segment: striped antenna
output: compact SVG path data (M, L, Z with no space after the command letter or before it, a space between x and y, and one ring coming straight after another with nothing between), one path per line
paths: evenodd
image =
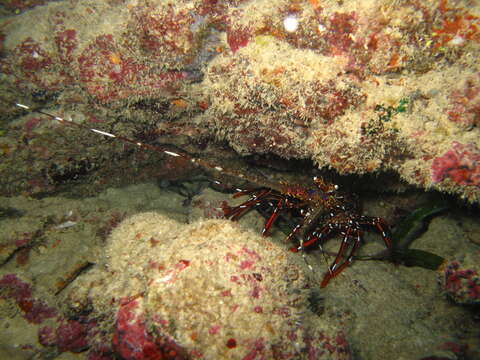
M24 110L41 114L64 125L78 128L95 133L95 134L116 139L123 142L132 144L140 148L165 154L174 157L180 157L185 159L196 165L208 170L214 170L222 174L238 178L260 186L269 187L281 192L278 183L270 182L265 179L260 179L253 174L247 175L244 174L232 169L222 167L217 164L195 157L185 153L177 153L167 149L159 145L152 145L133 140L123 136L117 135L101 130L93 128L83 124L76 123L71 119L66 119L56 115L40 110L31 108L30 106L20 103L14 103L15 106ZM4 103L6 101L0 98Z

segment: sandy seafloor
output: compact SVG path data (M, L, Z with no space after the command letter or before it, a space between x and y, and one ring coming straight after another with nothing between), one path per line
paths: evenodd
M324 289L312 289L320 300L320 319L334 319L346 334L354 359L420 359L432 354L444 359L474 359L480 352L478 340L478 309L457 305L448 298L440 286L440 273L416 267L409 268L378 261L357 261ZM158 212L181 222L191 222L205 215L204 207L198 205L229 198L227 194L218 193L208 188L204 189L190 201L185 197L150 182L117 189L109 189L93 197L78 199L59 196L34 199L25 197L1 198L2 207L16 210L12 217L0 219L0 237L2 241L0 276L15 274L25 282L33 285L33 297L44 301L51 306L61 308L70 287L80 280L103 255L105 224L116 214L128 215L151 211ZM429 251L448 259L464 259L469 251L477 252L480 241L480 224L471 211L456 209L432 218L424 234L414 242L416 248ZM13 359L50 358L46 349L37 342L39 325L28 323L19 307L12 299L0 298L0 353ZM318 250L307 254L307 259L314 270L309 276L319 283L327 265ZM367 235L360 254L372 254L383 248L378 236ZM261 230L263 220L257 213L251 212L240 221L242 227ZM392 206L392 198L385 197L384 201L366 204L366 213ZM468 344L467 358L456 355L444 344ZM86 359L86 352L75 353L65 352L54 358L61 359ZM32 236L26 246L15 246L14 240ZM336 251L338 240L330 240L326 250ZM273 233L272 241L282 243L283 233Z

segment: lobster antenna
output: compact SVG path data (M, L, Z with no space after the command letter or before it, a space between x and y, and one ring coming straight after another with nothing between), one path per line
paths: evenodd
M90 127L86 125L77 123L74 122L71 117L67 119L41 110L35 109L27 105L21 103L15 102L15 106L33 113L35 112L46 116L64 125L78 128L95 133L95 134L117 139L123 142L132 144L140 148L165 154L169 156L184 158L192 163L205 169L211 169L223 174L226 175L240 178L254 184L262 184L262 186L267 186L278 191L278 184L258 179L254 174L246 175L233 169L224 168L208 161L183 153L179 153L171 151L159 145L152 145L133 140L126 137ZM12 103L0 98L1 100L12 105Z
M72 118L66 119L49 113L44 111L32 108L24 104L19 103L15 103L15 106L31 112L35 112L39 113L59 122L64 125L75 127L90 131L100 135L121 140L121 141L133 144L139 147L144 148L155 151L160 151L170 156L178 157L180 156L189 160L196 163L196 158L190 156L185 154L180 154L170 151L162 149L160 146L155 146L132 140L128 138L97 129L81 124L73 122Z
M333 275L333 273L330 266L329 259L327 258L327 254L325 250L324 250L322 245L320 243L319 248L320 250L325 263L326 265L327 263L328 272L329 270L330 275Z

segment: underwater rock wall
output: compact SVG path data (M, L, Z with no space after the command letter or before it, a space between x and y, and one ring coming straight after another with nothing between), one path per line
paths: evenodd
M392 170L409 183L422 187L457 193L472 202L478 202L480 192L479 67L478 62L480 34L480 7L468 7L466 2L433 1L427 2L406 1L393 5L380 1L361 3L355 1L327 2L253 1L233 11L224 39L227 49L207 66L205 84L211 105L203 115L204 120L213 125L219 138L227 140L239 153L274 153L286 158L310 158L319 166L332 168L343 174L360 174ZM290 33L283 22L293 20L296 28Z
M187 135L195 139L215 136L219 140L225 140L240 154L275 154L285 158L311 158L320 168L331 168L342 174L359 174L393 171L410 184L456 194L477 204L480 197L479 75L480 7L467 1L405 1L393 4L382 1L266 1L131 1L73 1L51 2L2 20L0 37L3 56L0 62L1 79L6 97L16 102L19 96L53 98L68 107L83 101L111 107L117 111L117 119L132 118L141 125L146 115L132 110L127 104L153 109L163 121L159 126L165 134ZM2 140L3 157L14 156L16 149L13 141ZM36 126L28 119L22 131L31 137Z

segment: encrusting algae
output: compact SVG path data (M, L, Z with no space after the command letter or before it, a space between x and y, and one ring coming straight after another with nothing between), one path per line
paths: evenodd
M209 359L282 358L287 359L350 359L350 351L341 329L332 326L314 327L316 316L308 308L308 283L302 270L291 258L296 256L289 253L282 247L249 231L242 230L237 224L221 220L199 221L189 225L184 225L156 213L143 213L124 220L113 232L107 241L105 262L82 281L82 288L74 289L70 301L76 304L91 303L98 318L108 318L114 334L113 349L124 359L134 359L133 354L142 352L148 347L149 351L160 354L173 350L186 358Z

